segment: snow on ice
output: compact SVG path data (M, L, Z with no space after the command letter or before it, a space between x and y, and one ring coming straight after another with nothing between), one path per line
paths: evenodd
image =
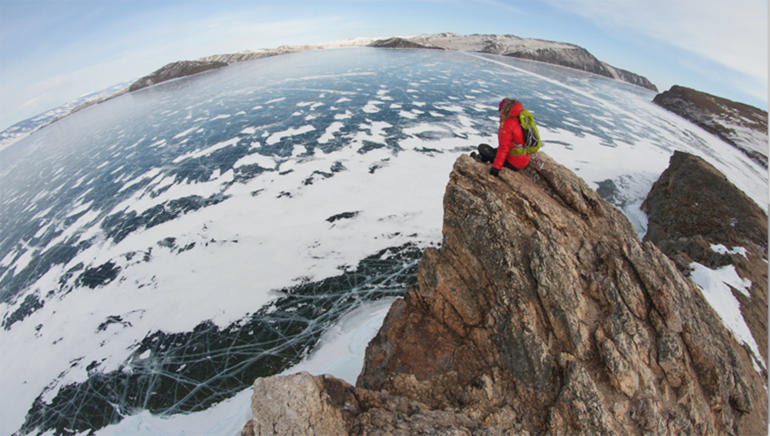
M42 162L25 161L25 165L65 168L30 194L15 185L7 191L1 205L34 226L2 255L0 281L20 272L51 246L89 241L64 263L53 263L15 296L5 296L0 304L3 315L22 313L25 302L36 308L0 332L3 396L0 400L0 434L17 432L38 395L48 402L69 385L86 382L94 371L102 373L139 371L142 365L163 361L141 344L154 333L185 335L206 321L217 331L240 326L261 309L264 316L282 313L276 304L295 290L367 269L363 262L392 261L401 273L416 265L416 259L399 260L394 247L411 247L415 251L441 242L442 197L454 160L481 142L495 144L497 103L502 96L519 97L537 118L546 153L575 172L629 217L641 238L646 230L646 216L638 207L676 149L701 156L716 167L767 211L768 172L714 136L652 104L652 92L599 77L509 58L448 52L351 49L301 53L229 66L216 76L185 78L116 99L63 120L10 147L49 147L50 153ZM334 300L335 317L324 327L312 319L301 320L324 331L316 340L298 345L297 358L285 372L331 373L354 384L365 351L403 282L374 297ZM236 434L249 417L250 388L244 389L204 410L160 416L140 409L96 434ZM728 270L711 271L695 264L693 274L712 304L726 309L720 316L740 340L755 348L725 282L739 290L748 285ZM72 292L54 292L92 269L116 275L93 287L73 286ZM60 140L64 128L87 133L88 160L79 160L82 137ZM372 277L359 277L358 292L380 292ZM180 378L195 362L178 364L169 376ZM304 66L284 71L281 58ZM288 317L304 308L300 303L282 312ZM157 113L146 109L158 106L168 110ZM3 166L0 177L12 174ZM21 204L30 195L36 200Z

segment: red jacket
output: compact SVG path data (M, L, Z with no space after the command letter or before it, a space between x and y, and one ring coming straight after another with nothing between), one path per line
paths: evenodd
M519 119L519 115L523 109L522 105L517 103L513 107L509 118L501 123L498 133L498 147L496 157L493 163L493 168L502 169L503 165L506 160L517 169L524 169L528 164L530 160L530 155L513 156L509 152L512 147L521 148L519 146L524 144L524 138Z

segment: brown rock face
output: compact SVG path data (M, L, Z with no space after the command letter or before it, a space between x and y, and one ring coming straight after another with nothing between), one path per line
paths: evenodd
M444 198L444 238L441 248L425 250L418 272L418 285L392 306L381 329L369 345L356 389L342 385L350 406L336 406L349 434L443 434L472 435L529 434L764 434L767 429L767 383L753 367L747 351L736 342L698 290L652 242L640 243L625 216L598 196L585 182L541 152L534 156L526 171L501 171L500 179L488 175L488 167L464 155L456 161ZM261 415L267 423L284 415ZM327 404L342 404L329 394ZM321 377L324 386L331 378Z
M507 56L554 64L585 71L622 81L646 88L658 93L658 88L646 78L622 69L618 69L600 61L589 52L583 48L577 46L573 46L567 50L544 47L538 48L520 48L503 54Z
M697 262L711 268L733 265L740 276L751 281L750 298L737 291L732 292L741 304L741 311L759 347L763 358L767 363L768 309L767 291L768 277L767 255L768 241L768 218L761 208L730 182L712 166L699 157L676 151L671 158L669 167L655 184L642 206L649 219L647 239L654 243L677 264L680 270L687 273L692 262ZM710 246L722 244L727 248L742 247L746 249L746 256L735 253L716 253Z
M540 152L524 172L503 171L501 180L488 176L486 167L462 155L455 164L445 195L444 241L440 250L426 249L418 274L418 287L394 304L378 336L370 344L358 387L387 390L391 395L402 395L437 409L459 408L484 420L509 407L521 427L530 432L640 434L647 431L663 435L689 429L699 433L738 433L767 428L767 406L763 379L755 371L745 350L731 337L699 291L652 242L639 243L626 217L595 194L581 179Z
M193 75L206 71L223 67L229 64L217 61L211 61L207 62L201 61L179 61L168 64L149 75L141 78L132 84L129 89L129 92L133 92L149 86L177 78Z

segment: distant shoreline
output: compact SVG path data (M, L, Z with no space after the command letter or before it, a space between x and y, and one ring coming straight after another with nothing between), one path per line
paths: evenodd
M142 78L125 82L85 96L13 125L0 133L0 151L33 134L39 130L81 110L133 91L174 79L188 76L240 62L285 54L324 49L368 47L384 48L439 49L492 54L553 64L588 72L649 89L658 93L657 87L644 77L628 71L613 67L597 59L586 50L574 44L505 35L463 35L452 33L441 33L381 38L360 37L323 43L280 47L266 49L248 50L236 53L211 55L192 61L178 61L170 63Z

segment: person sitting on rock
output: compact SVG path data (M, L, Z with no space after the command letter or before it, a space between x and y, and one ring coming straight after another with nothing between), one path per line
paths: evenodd
M500 127L498 131L498 148L494 148L487 144L480 144L478 147L479 154L472 153L471 157L487 163L492 162L492 167L489 173L495 176L499 176L499 171L504 167L516 171L523 169L527 166L530 160L529 154L515 155L510 153L512 148L523 148L524 142L524 134L519 119L519 115L524 108L521 102L515 99L511 99L506 97L499 104Z

